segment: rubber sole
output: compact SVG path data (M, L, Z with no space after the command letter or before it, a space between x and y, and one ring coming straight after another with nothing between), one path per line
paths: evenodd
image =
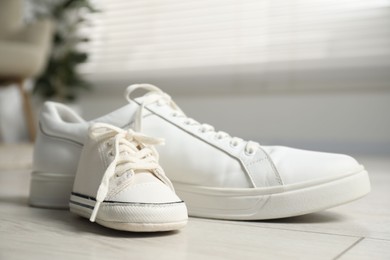
M318 181L312 183L308 183L292 185L286 185L279 187L271 188L232 189L220 188L200 187L175 183L174 184L177 195L186 202L190 216L234 220L261 220L283 218L307 214L320 211L353 201L369 193L370 189L370 184L367 172L363 171L348 175L338 179Z
M255 220L283 218L301 215L320 211L353 201L367 194L370 190L370 184L367 172L363 170L334 180L326 180L308 183L293 185L288 185L272 188L231 189L221 188L203 187L173 183L177 194L186 202L190 216L220 219L241 220ZM44 173L33 173L31 181L30 200L30 204L34 206L50 208L69 208L69 198L71 193L74 177L69 175L64 175Z
M187 224L188 218L187 210L184 202L163 203L153 204L147 203L143 203L103 202L100 207L95 222L103 226L118 230L136 232L150 232L169 231L181 229ZM81 216L89 219L95 204L95 200L82 197L72 194L69 203L70 211Z
M69 200L70 196L73 186L74 179L74 175L66 174L54 173L36 172L32 172L31 176L30 189L29 203L31 206L48 208L67 209L69 206Z

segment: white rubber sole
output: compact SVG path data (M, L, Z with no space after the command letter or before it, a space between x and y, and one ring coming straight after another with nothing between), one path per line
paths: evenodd
M177 194L186 202L190 216L221 219L240 220L254 220L284 218L316 212L350 202L366 195L370 190L370 184L367 172L365 170L333 180L325 180L314 183L308 183L271 188L234 189L203 187L173 183ZM75 176L67 175L33 172L32 174L30 196L30 205L39 207L54 208L61 208L65 209L69 208L69 198L71 193L74 177ZM89 218L90 212L85 216Z
M29 204L32 206L49 208L66 209L69 207L69 200L70 196L73 186L74 179L74 175L55 173L36 172L32 172L31 176Z
M125 231L138 232L150 232L169 231L181 229L187 224L188 218L187 208L184 202L164 203L153 204L108 202L103 202L100 207L95 221L100 225L114 229ZM69 203L70 211L81 216L89 219L96 201L93 199L72 194Z
M366 171L362 171L342 177L337 179L303 183L272 188L231 189L203 187L174 183L175 190L179 197L186 202L190 216L235 220L261 220L291 217L320 211L343 204L350 202L366 195L370 190L370 184L368 175Z

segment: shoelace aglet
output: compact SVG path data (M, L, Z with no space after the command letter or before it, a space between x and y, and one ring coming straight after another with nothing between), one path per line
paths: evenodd
M100 201L97 201L94 207L93 211L89 220L92 222L96 222L95 221L97 214L98 211L101 203Z

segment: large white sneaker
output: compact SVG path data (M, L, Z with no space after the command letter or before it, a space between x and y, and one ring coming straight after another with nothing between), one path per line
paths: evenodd
M127 231L140 231L144 232L176 230L186 225L188 219L186 206L176 195L171 183L158 163L158 154L153 145L160 144L162 140L151 137L129 130L124 130L104 123L95 123L89 129L89 135L82 151L69 205L71 211L109 228Z
M267 219L294 216L319 211L355 200L367 194L370 189L369 179L364 167L351 157L344 155L306 151L284 147L261 146L257 143L230 136L226 133L214 131L212 126L200 123L185 116L168 95L155 86L146 84L129 86L125 94L130 104L95 121L108 121L122 127L130 126L146 134L165 138L166 146L159 147L160 163L171 180L180 198L186 202L190 216L229 219ZM35 151L36 156L34 160L35 170L32 177L32 186L43 186L40 177L45 176L47 186L44 190L51 196L37 196L55 198L58 193L50 192L51 180L58 184L62 181L57 176L70 176L75 173L70 167L77 163L77 151L83 143L83 127L86 123L65 107L50 103L51 108L45 107L41 119L41 129ZM145 95L136 99L129 97L139 87L148 91ZM67 168L46 167L47 160L46 153L56 165L65 163ZM68 154L68 151L73 151L71 158L59 159L58 155ZM43 205L36 200L30 200L33 205ZM48 138L53 138L62 145L54 144ZM35 197L33 191L29 198ZM67 194L64 189L62 194ZM60 141L61 135L64 140ZM51 150L46 149L50 146Z

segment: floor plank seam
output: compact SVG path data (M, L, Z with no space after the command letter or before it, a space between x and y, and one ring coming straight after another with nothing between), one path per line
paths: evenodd
M338 255L333 259L335 260L339 259L349 251L363 240L366 238L364 237L360 237L360 239L359 239L352 244L344 250Z
M382 238L369 237L365 237L363 238L372 240L381 241L390 242L390 239Z
M237 223L235 222L231 223L223 222L217 222L217 223L229 225L229 224L234 225L240 226L253 227L267 229L279 230L297 232L310 233L328 235L332 235L337 236L348 237L361 238L361 236L357 235L353 235L341 234L325 232L315 231L302 230L294 229L283 228L271 227L258 226L254 225ZM205 219L199 219L200 221L207 222L215 222Z

